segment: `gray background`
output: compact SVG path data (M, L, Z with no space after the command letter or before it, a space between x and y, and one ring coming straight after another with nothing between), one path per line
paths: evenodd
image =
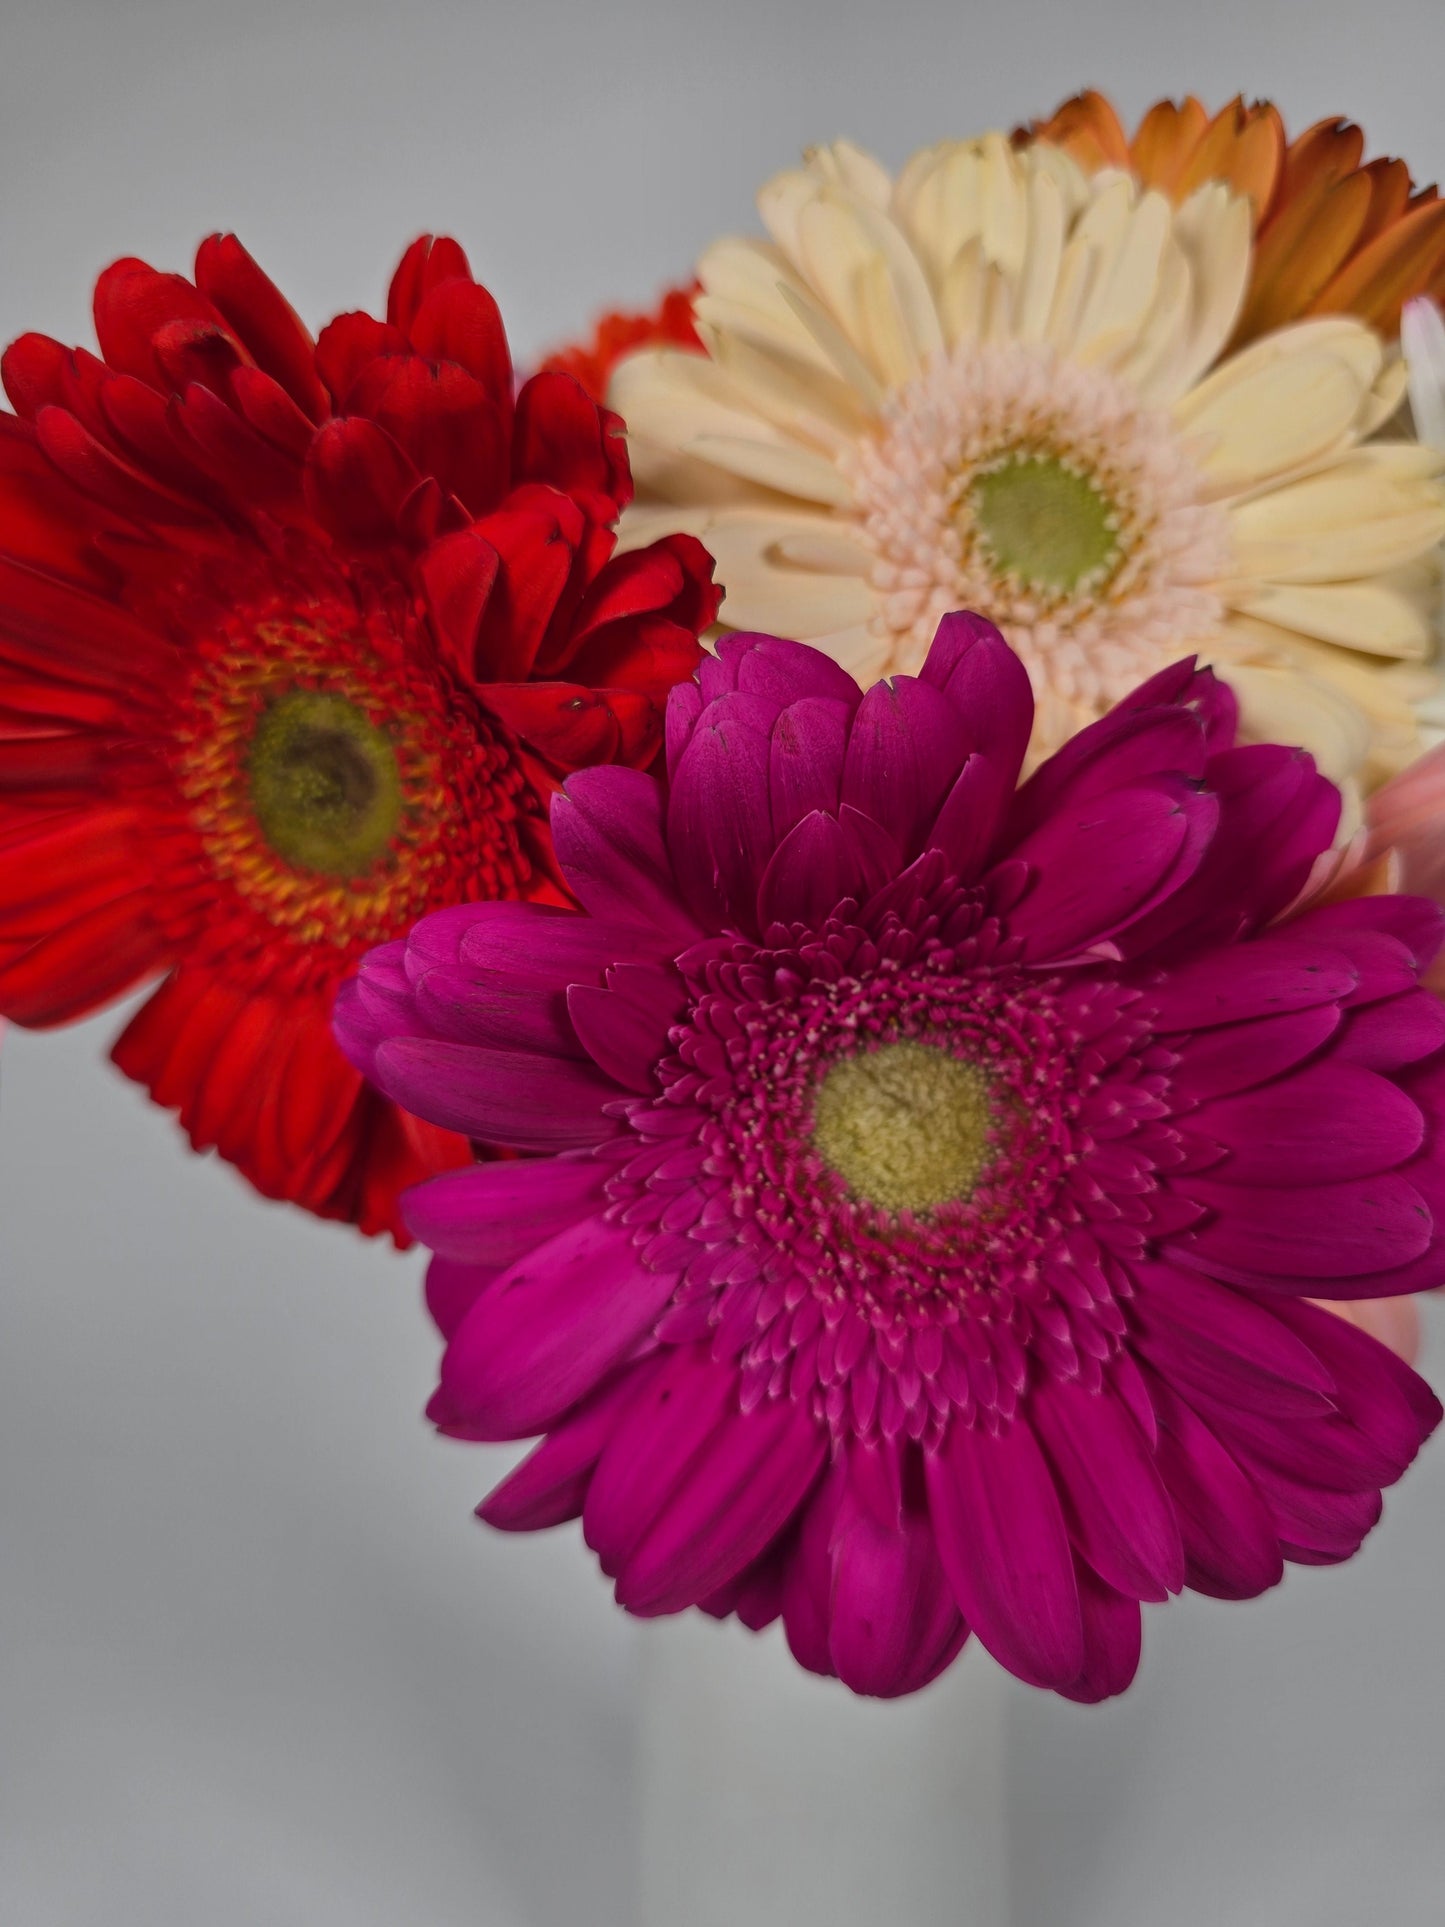
M56 1037L5 1036L0 1143L0 1917L21 1927L340 1927L628 1927L637 1917L635 1684L643 1650L569 1532L521 1541L489 1537L467 1517L506 1455L434 1441L420 1420L435 1351L417 1303L418 1265L253 1199L226 1169L184 1156L172 1124L104 1063L110 1017ZM925 4L925 0L647 0L555 6L180 0L5 0L0 7L0 336L31 327L86 341L92 275L121 252L184 270L202 233L233 226L310 320L378 300L400 247L423 227L456 232L500 299L521 357L564 335L607 297L645 297L716 232L749 224L752 189L807 141L847 132L895 163L926 140L1012 122L1095 80L1134 114L1159 92L1272 93L1295 125L1346 109L1425 179L1445 170L1445 11L1439 0L1135 0ZM1292 1574L1283 1591L1249 1608L1191 1600L1149 1617L1142 1681L1122 1706L1086 1712L1017 1690L1009 1735L1016 1918L1027 1926L1436 1927L1445 1916L1445 1442L1388 1505L1387 1526L1347 1571Z

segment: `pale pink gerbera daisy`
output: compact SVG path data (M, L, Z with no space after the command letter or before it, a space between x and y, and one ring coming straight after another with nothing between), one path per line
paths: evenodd
M950 617L915 678L868 691L808 647L737 636L669 699L670 791L636 771L584 772L553 808L556 851L581 913L492 904L441 912L371 957L337 1013L345 1048L390 1096L441 1126L544 1155L447 1176L411 1195L410 1224L436 1250L428 1296L448 1343L432 1416L463 1439L544 1438L481 1509L495 1526L528 1530L578 1516L623 1606L648 1616L699 1606L758 1627L780 1615L799 1661L873 1695L915 1690L950 1662L970 1631L1020 1678L1087 1701L1121 1691L1138 1665L1141 1603L1183 1588L1245 1598L1277 1583L1285 1559L1329 1564L1353 1553L1441 1410L1425 1384L1380 1344L1302 1299L1400 1294L1445 1278L1444 1016L1416 978L1441 938L1441 913L1414 899L1381 896L1314 910L1271 930L1334 833L1339 796L1299 751L1233 746L1234 701L1212 677L1179 663L1068 745L1015 792L1033 713L1025 669L986 622Z

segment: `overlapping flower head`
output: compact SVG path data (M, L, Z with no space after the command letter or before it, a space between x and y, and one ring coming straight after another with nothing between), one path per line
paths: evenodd
M1328 122L1287 147L1272 109L1237 135L1227 117L1171 148L1158 132L1162 108L1105 165L1076 129L1069 141L948 140L917 153L895 178L860 149L838 142L766 184L758 199L767 239L726 237L702 253L695 313L705 355L654 346L620 363L609 396L628 418L639 495L623 539L688 528L710 544L727 590L722 619L738 629L774 628L818 643L861 681L919 666L943 611L974 605L1001 623L1028 666L1038 702L1034 755L1046 753L1173 658L1197 648L1232 681L1252 739L1305 741L1331 776L1371 789L1419 751L1413 703L1431 689L1438 583L1432 552L1445 527L1438 454L1379 433L1400 402L1405 377L1389 346L1402 292L1441 271L1445 208L1416 195L1398 162L1360 167L1356 131ZM1176 129L1193 128L1196 103L1168 112Z
M14 416L0 414L0 1013L27 1024L62 1024L159 975L164 979L118 1040L115 1061L178 1114L198 1150L215 1146L262 1191L377 1230L392 1225L398 1188L471 1156L464 1138L408 1119L366 1087L335 1047L329 1023L333 990L365 950L449 901L494 897L558 901L545 801L562 773L606 761L644 768L659 750L665 692L692 669L717 604L707 554L686 535L617 558L613 525L631 490L621 424L564 374L540 374L516 392L502 318L454 241L418 240L392 280L386 319L344 314L314 340L233 236L202 244L192 282L124 259L101 275L94 302L100 357L28 334L3 359Z
M410 1224L434 1250L428 1301L447 1341L432 1417L461 1439L543 1439L480 1509L494 1526L527 1531L577 1517L625 1607L647 1616L698 1606L758 1628L779 1617L801 1663L871 1695L915 1690L950 1662L970 1632L1022 1679L1089 1701L1123 1689L1140 1656L1140 1604L1188 1587L1240 1599L1276 1584L1287 1560L1330 1564L1354 1552L1441 1410L1422 1380L1367 1335L1305 1300L1403 1295L1445 1278L1445 1011L1418 983L1445 921L1418 898L1367 896L1282 918L1332 839L1341 804L1305 753L1236 743L1234 698L1188 660L1168 668L1016 786L1034 721L1028 674L988 622L951 616L919 668L866 692L824 653L759 635L729 637L667 707L669 784L620 768L573 775L552 807L556 854L581 911L505 903L448 909L371 955L337 1002L343 1046L385 1093L442 1129L510 1141L532 1156L439 1177L409 1200Z

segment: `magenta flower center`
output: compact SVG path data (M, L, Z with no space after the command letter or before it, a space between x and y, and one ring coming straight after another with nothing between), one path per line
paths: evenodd
M1077 1370L1078 1348L1108 1358L1125 1330L1114 1283L1095 1263L1076 1277L1057 1261L1059 1226L1085 1222L1085 1195L1121 1189L1120 1214L1131 1216L1164 1147L1157 1142L1169 1054L1148 1055L1147 1014L1136 991L1087 971L1052 976L1022 969L979 893L943 880L899 916L890 910L863 928L844 905L819 931L794 930L785 945L709 944L681 966L689 1001L661 1070L662 1102L626 1104L631 1130L610 1150L619 1167L608 1186L613 1212L627 1224L658 1227L641 1249L660 1265L694 1253L679 1293L679 1316L704 1318L718 1354L738 1358L757 1398L787 1389L810 1396L832 1424L871 1431L872 1411L843 1412L839 1402L865 1351L900 1394L889 1407L916 1412L919 1375L940 1387L938 1418L1011 1407L1026 1353L1053 1355L1060 1370Z
M852 1196L894 1212L927 1213L942 1205L969 1200L992 1153L995 1122L988 1075L977 1063L952 1055L945 1045L906 1039L865 1048L858 1055L841 1058L824 1072L815 1096L813 1144L826 1166L840 1178Z

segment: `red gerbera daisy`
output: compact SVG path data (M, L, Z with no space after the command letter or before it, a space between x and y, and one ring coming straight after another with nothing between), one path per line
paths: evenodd
M114 1060L179 1115L197 1150L214 1146L263 1192L375 1231L391 1226L397 1190L469 1156L465 1139L418 1124L367 1090L329 1035L331 997L364 951L438 906L484 897L563 901L550 861L545 798L564 772L599 762L645 767L657 753L664 693L692 668L716 603L707 553L685 537L614 559L612 525L631 492L621 425L560 372L515 387L501 316L454 241L419 239L393 278L386 320L344 314L314 340L235 238L215 236L199 249L194 282L124 259L100 276L94 306L100 357L28 334L5 354L2 376L17 415L0 414L0 1013L32 1026L64 1023L159 975L164 981L117 1041Z

